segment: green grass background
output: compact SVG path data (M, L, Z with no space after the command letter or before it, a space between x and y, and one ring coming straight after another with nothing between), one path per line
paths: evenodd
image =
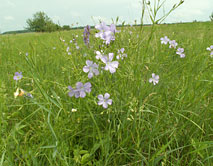
M94 50L99 50L102 41L94 37L95 29L91 31L90 49L83 44L82 30L48 33L35 33L11 35L0 35L0 130L1 134L0 145L0 166L33 165L43 166L52 165L56 166L85 165L111 165L121 165L180 166L209 166L213 165L213 75L212 71L213 67L212 58L206 48L213 44L213 22L205 23L195 23L164 25L155 25L153 30L149 27L121 27L121 32L116 35L116 40L108 47L102 48L107 53L114 52L123 47L128 56L123 61L119 61L119 66L115 74L111 74L107 71L103 71L100 75L89 79L82 69L86 64L86 60L92 60L100 64L102 63L95 59ZM78 81L85 83L89 81L92 85L92 92L82 99L69 98L67 85L75 86ZM169 49L168 45L161 45L160 38L165 36L177 41L179 46L185 49L186 58L181 59L174 49ZM108 92L111 96L113 103L107 110L97 105L97 96ZM13 95L17 87L32 93L34 99L29 99L22 96L15 99ZM156 87L148 82L153 72L161 77ZM20 70L23 74L23 78L17 82L13 80L14 73ZM76 40L80 48L78 51L73 44L68 42L77 36ZM67 55L66 49L69 45L71 49L71 55ZM71 112L74 107L78 112ZM27 51L29 53L28 57L24 56ZM63 43L59 38L65 39Z

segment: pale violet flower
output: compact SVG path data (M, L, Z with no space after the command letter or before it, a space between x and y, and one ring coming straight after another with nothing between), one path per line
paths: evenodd
M122 59L122 61L124 57L127 57L127 54L124 54L124 50L126 49L122 48L119 50L118 51L118 55L115 57L118 59Z
M102 62L106 64L106 67L105 65L104 70L109 70L111 74L112 73L115 73L116 72L116 68L118 68L118 63L119 65L118 61L112 61L114 56L114 54L113 53L109 53L109 56L107 57L108 56L104 56L101 58Z
M112 104L112 99L109 99L110 95L111 94L105 93L104 97L102 94L98 95L98 100L99 98L98 105L102 105L104 107L102 108L106 108L105 109L109 107L107 106Z
M17 81L21 79L23 77L22 72L15 72L15 74L13 78L13 79Z
M206 49L209 51L211 51L210 56L213 57L213 45L212 45Z
M93 77L95 75L93 74L98 75L99 75L98 65L95 63L92 62L94 61L87 60L86 63L88 65L83 67L83 71L86 73L88 73L88 77L89 79Z
M72 55L71 54L70 50L69 52L70 48L71 47L68 47L67 46L66 51L68 54L68 55Z
M70 48L71 47L67 47L66 50L66 52L68 52Z
M212 45L206 49L209 51L213 51L213 45Z
M96 33L95 36L95 37L100 38L105 41L106 44L111 44L109 43L113 40L115 40L115 36L114 36L116 32L121 32L117 30L116 31L116 26L113 24L112 24L109 26L108 26L103 22L101 22L101 24L95 26L95 28L99 30L101 32Z
M180 58L184 58L185 56L184 52L184 48L178 48L176 54L180 55Z
M161 44L165 44L166 45L170 40L166 35L164 38L160 38L161 42Z
M86 92L89 93L91 92L91 84L92 83L88 82L84 84L80 82L77 82L76 85L76 89L74 89L70 86L68 86L69 91L70 90L68 94L70 97L74 96L74 94L76 98L84 98L86 96Z
M155 73L152 73L152 78L149 79L149 82L154 84L155 86L159 81L159 75L155 75Z
M170 44L169 48L177 48L175 47L179 44L174 40L170 40L169 43Z
M103 56L103 51L101 49L101 52L99 51L94 52L96 53L96 59L101 59Z

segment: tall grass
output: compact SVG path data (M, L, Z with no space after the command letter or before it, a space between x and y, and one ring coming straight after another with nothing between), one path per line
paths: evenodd
M200 165L211 166L213 162L213 136L212 109L213 90L212 59L206 50L213 42L213 23L207 22L205 23L197 23L166 25L154 25L154 32L152 27L144 27L142 31L137 27L122 27L120 33L116 35L116 40L108 47L104 48L106 53L112 52L116 53L118 49L124 47L128 57L119 63L119 67L114 75L104 70L100 75L89 80L86 73L82 70L87 59L96 61L94 50L100 50L101 40L94 38L95 30L91 30L90 49L83 44L82 30L50 33L37 33L17 35L6 35L0 37L0 84L0 124L1 129L0 152L0 165L4 166L21 165L101 165L183 165ZM92 92L83 98L68 97L67 85L75 86L80 81L84 83L90 81L92 85ZM183 60L177 55L174 49L169 49L167 45L161 45L160 38L166 35L177 41L180 47L184 47L186 56ZM97 104L97 96L106 92L110 93L113 103L107 110ZM13 94L18 87L32 93L33 99L22 96L14 98ZM160 78L158 85L149 84L149 79L152 73L158 74ZM13 80L15 71L22 71L24 77L18 82ZM81 49L77 50L74 45L69 43L74 37ZM71 55L67 55L66 48L68 44L71 48ZM73 108L78 110L72 113ZM66 40L63 43L60 38ZM28 57L24 54L28 52Z

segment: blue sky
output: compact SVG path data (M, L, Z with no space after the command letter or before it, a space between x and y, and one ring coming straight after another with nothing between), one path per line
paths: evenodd
M56 23L60 22L60 25L67 25L76 24L77 21L79 25L93 25L97 23L99 19L108 23L108 24L112 23L111 18L115 19L118 15L120 19L120 22L125 21L126 23L133 24L135 20L140 20L141 12L141 0L1 0L0 5L0 32L3 32L13 30L20 30L26 28L26 20L33 17L31 16L38 11L43 11ZM169 23L176 22L190 22L194 20L201 21L209 21L209 16L213 11L213 0L185 0L185 2L168 17L165 22ZM164 11L168 11L174 4L179 2L179 0L167 0L161 12ZM145 23L149 23L149 19L146 13ZM150 0L151 4L153 4L154 0Z

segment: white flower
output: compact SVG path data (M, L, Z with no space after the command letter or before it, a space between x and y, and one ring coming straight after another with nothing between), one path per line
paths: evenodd
M98 105L102 105L104 107L102 108L106 108L105 109L109 107L107 106L112 104L112 99L109 99L110 95L107 93L105 93L104 97L102 94L98 95L98 100L99 98Z
M74 108L70 111L73 112L77 112L77 109L74 109Z
M88 77L89 78L91 78L95 75L93 74L98 75L99 75L98 65L95 63L92 62L94 61L87 60L86 62L87 66L84 66L83 69L84 72L87 73L89 72Z
M118 63L119 65L118 61L112 61L113 59L114 54L113 53L109 53L109 57L105 56L104 56L101 58L102 62L106 64L105 68L103 69L111 71L109 72L111 73L115 73L116 72L116 68L118 68Z
M155 75L155 73L152 73L152 78L149 79L149 82L152 83L152 81L155 86L159 81L159 75Z

